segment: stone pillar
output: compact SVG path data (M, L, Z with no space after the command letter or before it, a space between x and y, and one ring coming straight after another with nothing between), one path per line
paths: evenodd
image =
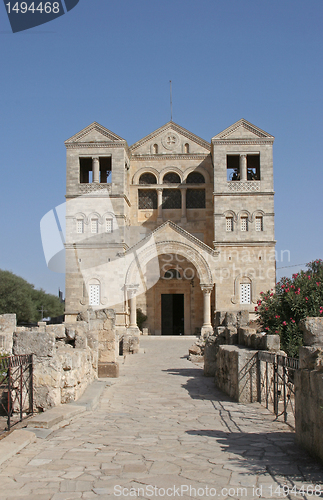
M158 188L157 191L157 206L158 210L157 215L157 222L160 223L163 221L162 212L162 196L163 190L162 188Z
M127 293L129 298L130 306L130 324L128 328L127 329L125 337L124 335L124 340L129 337L137 337L140 335L140 331L137 325L136 301L136 294L138 290L139 286L138 284L134 285L128 285L127 288Z
M130 328L136 328L137 326L136 307L136 291L135 289L131 289L129 290L130 294Z
M181 221L182 223L186 223L187 222L186 205L186 188L181 190L181 200L182 208Z
M247 180L247 155L245 154L241 154L240 157L240 180L243 181Z
M211 285L207 285L201 284L201 289L203 293L203 325L201 331L201 336L204 338L208 337L211 334L213 334L213 330L211 322L211 293L213 288L213 284Z
M100 172L99 157L92 157L92 163L93 179L93 183L99 183L100 179Z

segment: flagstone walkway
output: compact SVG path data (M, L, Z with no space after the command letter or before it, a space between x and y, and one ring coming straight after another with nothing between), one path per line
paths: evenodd
M181 498L258 499L286 498L294 499L323 497L323 467L314 461L295 444L293 433L286 424L275 422L272 414L257 404L247 405L234 403L215 388L213 379L203 377L203 370L186 359L188 348L193 342L193 338L141 337L141 346L145 352L127 357L125 363L121 365L120 376L113 385L105 389L97 410L84 413L74 419L70 425L53 432L45 439L38 439L0 467L0 500L50 500L128 498L150 499L163 498Z

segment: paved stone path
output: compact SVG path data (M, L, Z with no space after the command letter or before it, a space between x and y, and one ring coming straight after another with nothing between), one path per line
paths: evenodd
M49 500L128 498L181 498L258 499L284 498L289 490L289 499L323 497L323 468L295 445L293 434L286 425L274 421L272 414L258 405L246 405L234 403L216 389L212 379L205 378L200 367L194 365L185 358L193 339L185 338L150 337L140 339L145 353L129 356L121 367L120 378L111 386L106 388L97 411L84 413L74 419L70 425L53 432L45 439L39 439L3 465L0 470L0 499ZM309 489L310 485L316 486L316 495Z

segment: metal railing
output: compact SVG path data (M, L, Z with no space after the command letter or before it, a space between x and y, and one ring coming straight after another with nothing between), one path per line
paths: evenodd
M5 430L9 430L16 423L23 420L23 418L33 413L33 360L32 355L23 355L19 356L9 356L0 359L0 414L5 417L7 426Z
M264 351L258 351L258 395L260 403L265 403L267 410L271 404L277 420L282 415L284 419L284 422L294 426L295 422L295 398L294 377L295 371L299 369L299 361L298 359L280 355ZM262 363L265 363L264 368Z

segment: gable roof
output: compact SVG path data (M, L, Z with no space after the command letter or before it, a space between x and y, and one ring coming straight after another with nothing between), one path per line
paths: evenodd
M94 122L89 125L73 136L64 142L66 145L80 142L82 143L87 142L120 142L126 144L126 141L122 138L96 122Z
M219 255L219 251L211 248L206 244L192 234L176 224L169 220L159 226L144 238L131 247L126 250L125 254L132 252L136 247L140 247L144 241L149 239L152 234L156 235L163 232L168 228L170 228L176 233L184 237L196 246L203 250L213 257Z
M274 136L271 135L246 120L242 118L238 121L221 132L212 138L212 142L217 142L218 140L245 139L257 138L262 139L266 139L272 141L274 140Z
M210 143L196 135L172 121L169 121L164 125L138 141L129 147L130 151L133 153L144 144L149 141L162 134L170 130L174 131L190 140L194 142L209 152L210 150Z

